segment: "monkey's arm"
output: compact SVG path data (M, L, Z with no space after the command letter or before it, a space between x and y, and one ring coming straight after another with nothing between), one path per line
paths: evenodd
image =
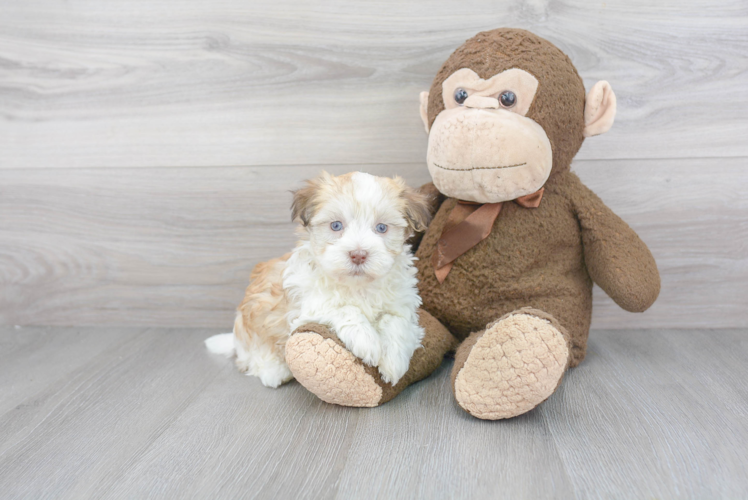
M420 193L428 195L430 200L430 213L432 219L442 204L447 198L447 197L440 192L438 190L432 182L422 185L418 190ZM418 248L425 232L416 232L408 241L412 248L412 252L415 253Z
M653 304L660 292L660 278L654 258L645 244L631 228L605 205L601 199L579 181L572 173L573 178L571 196L581 228L585 263L591 278L622 308L631 312L643 312Z

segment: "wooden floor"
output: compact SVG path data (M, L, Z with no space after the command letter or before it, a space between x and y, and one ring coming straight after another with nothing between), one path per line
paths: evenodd
M192 329L6 327L0 330L0 498L31 498L375 498L748 498L748 343L745 330L593 330L587 360L568 375L560 390L538 409L514 420L493 422L474 420L455 405L449 387L450 360L432 377L412 387L382 408L352 409L323 404L294 381L278 390L264 389L256 379L240 375L228 360L205 352L201 341L216 330Z

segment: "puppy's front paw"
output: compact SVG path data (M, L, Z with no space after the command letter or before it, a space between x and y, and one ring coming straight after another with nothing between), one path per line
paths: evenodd
M383 381L392 385L396 385L397 383L408 370L410 359L404 356L395 354L388 354L386 351L382 356L379 363L378 369L381 375Z
M273 365L267 364L259 370L257 375L260 379L263 385L270 388L277 388L281 385L293 379L293 376L289 368L285 362L280 362Z
M381 344L375 332L371 332L364 329L353 327L343 327L338 335L341 340L349 351L368 365L373 366L379 363L381 355Z

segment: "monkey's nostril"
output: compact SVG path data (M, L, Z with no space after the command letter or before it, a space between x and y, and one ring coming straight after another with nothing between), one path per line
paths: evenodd
M363 264L366 260L368 256L368 252L361 250L357 250L349 252L349 257L350 255L351 260L354 264L359 265Z

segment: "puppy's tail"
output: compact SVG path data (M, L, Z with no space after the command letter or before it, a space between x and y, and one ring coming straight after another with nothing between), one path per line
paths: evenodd
M232 357L235 353L234 333L224 333L215 335L209 338L204 341L207 348L210 352L217 354L221 354L227 357Z

